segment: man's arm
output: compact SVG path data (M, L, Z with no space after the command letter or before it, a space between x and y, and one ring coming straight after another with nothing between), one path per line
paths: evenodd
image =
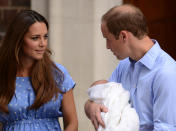
M154 131L172 131L176 130L176 71L174 70L168 71L170 70L162 70L158 75L158 77L156 77L156 81L154 82L153 91L154 95L153 100L153 115L154 127Z

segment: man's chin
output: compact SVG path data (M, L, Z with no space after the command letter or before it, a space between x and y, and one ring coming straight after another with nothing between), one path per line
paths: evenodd
M118 60L122 60L126 58L124 58L120 57L116 55L115 55Z

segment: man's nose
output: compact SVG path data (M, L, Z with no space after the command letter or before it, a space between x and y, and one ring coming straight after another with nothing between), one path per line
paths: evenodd
M110 49L110 46L107 42L106 44L106 48L109 49Z

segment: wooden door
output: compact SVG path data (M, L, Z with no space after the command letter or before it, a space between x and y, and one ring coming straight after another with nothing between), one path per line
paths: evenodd
M168 53L176 60L176 39L175 41L176 35L176 0L124 0L124 3L130 3L140 8L146 17L148 23L149 29L149 36L154 39L155 39L159 42L161 47Z

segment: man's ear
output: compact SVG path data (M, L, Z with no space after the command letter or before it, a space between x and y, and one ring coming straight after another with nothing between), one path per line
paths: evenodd
M128 36L127 31L123 30L119 33L119 38L123 41L125 42L127 40Z

